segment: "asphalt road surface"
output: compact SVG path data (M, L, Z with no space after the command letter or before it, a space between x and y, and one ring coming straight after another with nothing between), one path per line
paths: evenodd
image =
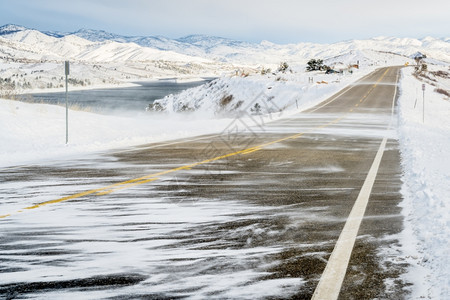
M10 299L311 299L320 282L326 289L315 299L407 299L405 288L408 284L399 279L406 265L394 255L399 245L395 235L402 230L399 151L396 136L396 89L399 67L379 69L310 110L268 123L257 117L241 116L220 134L137 147L75 159L0 170L0 296ZM363 198L363 186L370 185L360 220L356 227L356 240L338 243L351 254L348 264L340 258L330 258L357 199ZM334 270L333 263L343 269L342 281L323 275L326 268ZM338 291L326 291L331 284L337 286Z

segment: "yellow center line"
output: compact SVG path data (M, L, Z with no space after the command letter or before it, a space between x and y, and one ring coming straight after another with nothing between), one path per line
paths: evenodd
M14 213L19 213L23 210L29 210L34 209L51 204L54 204L87 196L93 194L100 196L109 194L113 192L150 182L158 180L161 176L183 170L189 170L195 167L212 162L224 159L232 156L249 154L261 150L265 147L278 143L289 140L297 139L303 136L304 134L312 132L317 129L325 128L337 123L346 118L348 114L343 116L322 125L313 128L307 131L262 144L238 151L219 156L194 163L182 166L164 171L117 183L104 187L90 190L67 196L58 199L42 202L17 211ZM374 89L387 73L389 69L387 69L379 79L363 97L359 102L363 102ZM10 217L13 213L2 215L0 215L0 219L3 218ZM353 108L349 110L352 112Z
M157 180L159 178L149 178L151 179L142 180L132 183L131 183L117 187L102 191L96 193L96 195L104 195L124 189L134 186L146 183Z

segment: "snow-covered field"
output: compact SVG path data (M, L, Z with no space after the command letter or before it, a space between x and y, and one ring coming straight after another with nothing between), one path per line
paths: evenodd
M193 119L187 116L176 116L168 120L163 116L144 114L133 117L125 117L106 115L101 115L88 112L69 110L69 144L65 146L65 108L59 106L43 104L33 104L10 100L0 100L0 118L1 138L2 142L0 146L0 166L5 167L19 164L36 163L48 160L62 159L71 156L79 157L87 153L117 148L190 136L222 130L228 121L224 120L217 120L213 122L209 120Z

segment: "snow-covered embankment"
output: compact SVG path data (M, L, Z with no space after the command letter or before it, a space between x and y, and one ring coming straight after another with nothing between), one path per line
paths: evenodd
M413 283L411 299L450 299L450 256L448 252L450 248L450 100L443 95L435 92L436 87L429 84L425 85L425 112L423 116L423 105L422 82L413 77L411 68L404 68L402 72L400 91L399 108L400 125L399 129L403 174L403 212L405 216L405 228L401 239L408 262L412 265L405 278ZM442 78L436 78L438 83L446 80Z

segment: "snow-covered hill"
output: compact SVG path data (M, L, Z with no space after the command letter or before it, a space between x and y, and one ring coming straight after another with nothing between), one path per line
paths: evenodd
M116 61L142 61L163 60L193 62L210 62L202 57L194 57L179 53L140 46L134 43L125 41L119 42L107 39L101 42L93 42L73 34L57 37L46 34L36 30L26 29L19 27L8 26L0 28L0 37L14 43L15 49L27 49L37 54L42 54L40 60L53 60L60 61L64 60L105 62ZM15 55L15 59L22 58L26 58ZM0 44L3 44L1 40Z
M63 76L62 62L66 60L71 61L71 85L81 87L117 84L130 81L156 79L167 77L187 78L191 79L202 77L217 77L234 71L235 66L206 58L199 53L192 55L166 50L160 50L155 47L141 46L129 40L116 38L118 41L112 40L116 35L96 32L99 41L92 41L81 37L82 33L92 39L94 35L88 30L79 31L75 34L42 32L15 25L6 25L0 28L0 79L7 81L4 85L0 80L0 96L7 96L11 94L27 92L31 89L62 88L63 84ZM166 45L166 40L161 38L158 43Z
M265 41L258 43L251 43L216 37L201 35L192 35L176 39L157 36L124 36L97 30L83 29L71 33L53 32L43 32L17 25L0 26L0 78L10 79L16 88L38 88L61 87L61 63L66 60L70 60L73 66L71 76L76 84L115 84L124 81L154 79L165 77L218 77L225 74L248 73L255 73L267 68L276 69L281 62L286 62L297 70L302 70L311 58L322 58L327 65L342 64L358 64L362 67L405 64L413 62L410 57L417 52L425 53L429 62L450 64L450 38L436 38L428 37L421 39L408 38L380 37L367 40L352 40L331 44L321 44L305 43L280 45Z
M399 55L410 56L418 51L424 53L429 57L450 63L450 37L440 38L426 37L421 39L409 38L381 37L365 40L352 40L331 44L320 44L306 43L279 45L266 41L257 44L204 35L192 35L176 39L172 39L160 36L124 36L99 30L83 29L71 33L51 32L42 32L16 25L5 25L0 28L0 37L12 41L32 46L51 58L84 59L91 56L87 53L93 51L108 43L109 54L115 49L110 49L116 47L120 53L117 57L108 55L103 59L108 60L156 60L161 59L168 60L199 61L199 58L230 63L261 65L277 64L281 61L288 61L294 63L304 63L312 57L328 58L346 54L352 51L363 51L368 50L394 53ZM123 55L124 47L129 47L131 55ZM94 55L97 61L102 61L101 57ZM147 48L151 48L156 51L147 52ZM62 50L68 48L74 49L72 51Z
M363 50L370 49L385 52L391 52L403 55L409 56L418 51L423 52L434 58L450 62L450 38L439 38L426 37L422 39L409 38L379 37L368 40L352 40L331 44L320 44L304 43L284 45L279 45L264 41L258 44L239 41L218 37L202 35L192 35L176 39L171 39L159 36L144 37L140 36L123 36L96 30L80 30L71 34L73 34L91 41L103 41L110 40L120 42L133 42L141 46L154 48L160 50L168 50L189 55L197 55L229 62L278 63L280 55L291 61L299 61L310 58L312 54L325 56L332 56L353 50ZM338 51L340 53L329 53Z

